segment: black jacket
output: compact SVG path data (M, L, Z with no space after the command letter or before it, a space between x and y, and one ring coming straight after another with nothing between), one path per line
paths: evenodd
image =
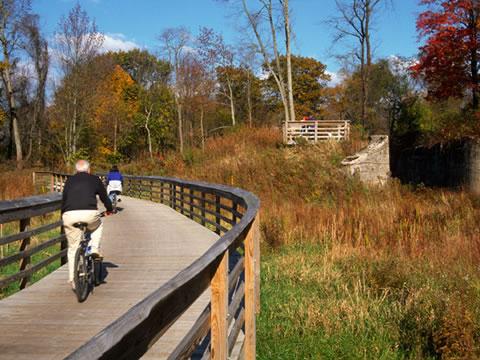
M97 200L96 195L98 195L108 211L112 211L113 210L111 201L107 195L104 185L98 177L84 172L81 172L69 177L66 182L64 187L62 199L62 213L74 210L97 210Z

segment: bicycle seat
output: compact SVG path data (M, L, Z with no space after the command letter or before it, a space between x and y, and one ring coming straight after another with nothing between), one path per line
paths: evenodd
M81 229L85 229L88 225L88 223L84 222L77 222L72 225L75 227Z

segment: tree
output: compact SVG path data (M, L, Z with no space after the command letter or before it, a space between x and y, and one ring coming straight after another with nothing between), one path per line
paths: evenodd
M295 120L295 116L291 67L291 30L289 4L288 0L277 0L280 7L280 14L276 14L273 0L258 0L260 6L255 10L251 10L248 6L246 0L242 0L242 9L256 38L259 52L262 56L269 72L273 78L278 88L281 100L284 108L285 122L284 140L286 143L286 138L288 122ZM277 24L275 19L280 17L281 26L284 30L285 38L285 45L287 64L287 84L285 81L285 76L280 64L280 52L278 43ZM262 31L262 25L268 29L264 34ZM263 19L266 19L266 25L262 24ZM267 46L271 42L271 49Z
M330 80L330 76L326 72L326 66L320 62L312 58L297 56L292 56L292 73L294 100L297 112L296 117L302 117L308 115L313 115L320 117L322 113L322 105L324 102L324 89L328 80ZM274 80L271 74L266 80L268 92L266 93L273 97L273 101L278 103L280 96ZM285 75L287 72L286 57L280 56L280 64Z
M368 100L369 106L367 115L368 121L365 126L370 132L377 133L387 133L392 135L400 120L405 104L409 102L409 99L418 97L410 81L408 69L409 60L398 58L400 59L381 59L375 63L372 63L370 69L370 82L376 86L372 86L368 94ZM343 82L344 90L344 95L343 104L346 110L346 117L350 119L355 119L361 111L361 105L360 100L362 92L362 85L360 68Z
M16 54L21 44L21 33L20 29L23 18L28 15L30 8L30 0L0 0L0 43L2 55L2 60L0 64L1 75L8 106L8 112L10 123L10 135L15 145L17 168L23 167L23 156L20 129L19 120L17 114L17 107L14 90L13 78L16 65Z
M52 104L49 109L49 135L55 142L56 152L61 153L65 164L70 164L86 152L95 153L99 141L95 122L97 109L99 102L99 90L112 73L115 66L114 59L107 54L96 56L86 63L79 65L69 74L65 76L55 90ZM76 127L74 132L72 116L76 114ZM75 151L72 150L73 140L75 138ZM74 95L77 96L78 102L73 102ZM105 97L112 96L105 93Z
M221 67L217 68L217 88L220 89L219 95L225 94L225 89L230 88L232 93L234 103L236 104L236 113L240 119L246 119L251 127L252 126L253 118L253 108L262 101L261 86L260 80L255 76L251 70L243 66L237 67Z
M361 86L362 86L361 97L361 123L365 125L367 114L370 68L372 64L372 57L371 34L373 18L379 5L386 0L335 0L337 9L339 15L326 22L335 30L334 43L347 39L354 39L353 51L354 57L359 62Z
M183 81L182 62L184 61L186 53L186 48L191 36L188 30L183 27L179 27L175 28L166 28L158 37L158 39L161 43L162 50L170 64L173 66L172 77L172 90L173 90L176 107L178 126L179 148L181 154L183 155L184 151L183 124Z
M36 86L34 92L34 97L31 106L31 116L30 127L28 135L28 151L26 155L26 161L32 156L34 138L36 138L37 150L39 154L42 143L45 123L44 119L45 107L45 96L47 80L50 62L47 40L41 34L39 28L39 19L38 15L29 15L24 18L21 25L22 32L25 39L22 46L33 64L36 81Z
M104 135L104 139L108 139L108 144L110 145L114 155L118 153L119 133L128 133L128 128L132 126L132 119L138 108L137 93L134 82L128 73L125 72L119 65L115 65L110 74L100 83L96 92L95 120L97 129L104 129L98 132Z
M117 63L127 72L136 83L147 89L158 83L167 84L172 70L170 63L159 59L146 50L133 49L129 51L123 51L112 53L112 55Z
M139 111L136 115L137 129L139 135L144 136L146 141L146 145L151 160L156 152L174 147L175 133L175 125L174 102L173 95L169 88L161 83L157 83L156 85L152 86L147 89L141 88L139 94ZM132 143L138 144L141 137L134 135Z
M225 86L218 89L220 91L221 95L228 99L229 102L232 126L236 126L235 100L232 81L232 70L235 65L234 59L235 55L232 47L226 45L221 35L214 32L213 29L203 27L200 29L200 33L197 39L199 46L198 50L203 63L209 70L212 77L216 74L223 77Z
M465 97L465 90L470 91L472 108L478 109L479 103L478 95L479 85L480 19L480 3L476 0L422 0L421 4L429 6L429 9L420 14L417 20L417 28L421 37L426 38L426 44L420 48L420 55L418 63L412 68L415 74L426 81L429 95L437 99L445 99L449 97Z
M78 3L72 9L66 17L62 17L59 23L57 33L55 34L57 55L59 57L64 75L64 80L69 79L68 86L63 87L64 91L68 91L66 106L62 115L62 120L64 123L64 142L63 147L67 161L71 161L77 150L77 143L87 118L83 112L89 109L81 104L91 95L90 86L86 80L89 75L83 72L86 68L84 65L91 61L98 53L104 38L102 34L100 34L94 21L90 20L88 15Z

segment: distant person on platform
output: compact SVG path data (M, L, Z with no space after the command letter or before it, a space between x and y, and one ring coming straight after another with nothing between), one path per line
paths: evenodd
M113 165L107 176L107 190L108 196L109 196L112 203L114 202L114 201L115 196L120 203L119 195L120 195L122 191L123 181L123 177L118 168L117 165Z
M101 257L100 246L103 226L97 204L97 194L107 210L107 215L112 212L112 205L102 181L96 176L90 174L90 165L88 161L84 160L78 160L75 166L76 170L76 174L68 178L65 184L63 192L61 209L64 228L68 243L68 280L74 289L73 277L74 279L74 264L75 254L80 242L82 233L81 230L73 226L76 222L84 222L88 224L87 228L91 235L90 245L92 256Z

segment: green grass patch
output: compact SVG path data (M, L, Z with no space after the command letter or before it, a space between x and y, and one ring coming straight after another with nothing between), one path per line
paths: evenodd
M30 267L60 252L60 244L55 244L36 253L31 256L31 262ZM58 259L36 272L30 277L29 284L33 284L42 278L60 267L60 259ZM29 248L32 248L44 242L59 236L60 234L60 229L54 229L38 235L31 238ZM5 278L18 272L20 268L20 260L0 268L0 278ZM37 227L58 220L59 214L53 213L46 216L39 217L32 220L31 228ZM17 241L7 245L3 245L2 250L3 257L7 257L15 254L19 252L21 241ZM8 296L20 290L20 280L10 284L6 287L0 290L0 299ZM3 230L3 237L18 232L18 223L9 223L4 225Z
M262 290L261 295L262 309L258 319L258 359L406 359L477 358L480 354L478 346L480 297L478 286L480 278L475 269L470 269L467 277L463 266L463 277L459 277L458 269L445 269L427 266L421 260L401 261L387 255L373 256L354 249L346 251L321 245L295 246L284 247L276 251L268 251L262 258Z

